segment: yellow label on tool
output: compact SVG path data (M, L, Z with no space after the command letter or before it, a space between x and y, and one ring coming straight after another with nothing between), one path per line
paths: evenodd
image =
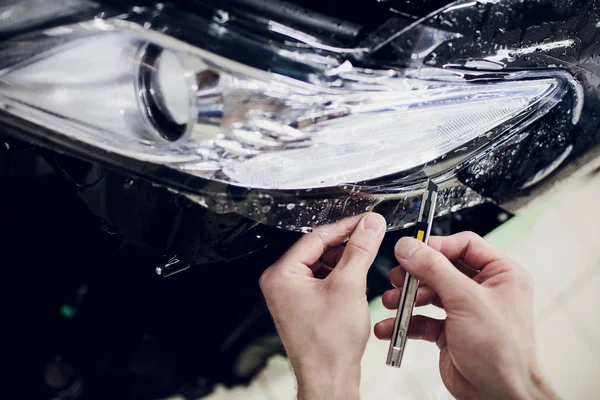
M416 239L420 241L423 241L424 239L425 232L423 230L419 230L417 233L417 235Z

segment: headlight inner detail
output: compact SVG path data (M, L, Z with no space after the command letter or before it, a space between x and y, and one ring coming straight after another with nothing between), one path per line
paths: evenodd
M144 45L139 74L139 93L144 111L159 134L167 140L173 142L183 138L191 122L193 106L193 82L176 54L167 50L163 50L152 44Z

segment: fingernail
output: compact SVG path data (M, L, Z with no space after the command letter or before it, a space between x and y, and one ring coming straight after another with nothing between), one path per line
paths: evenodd
M406 237L402 237L397 243L395 247L395 253L401 258L405 259L409 259L412 255L419 247L419 242L412 238Z
M385 220L377 214L369 214L364 221L363 225L365 230L370 233L371 233L375 236L379 236L385 226Z

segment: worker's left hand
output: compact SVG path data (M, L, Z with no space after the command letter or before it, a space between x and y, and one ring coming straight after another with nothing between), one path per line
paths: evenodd
M260 285L278 331L298 380L299 399L342 398L347 399L358 398L358 389L360 381L360 364L370 332L370 317L366 295L366 276L379 248L385 232L385 219L378 214L370 213L365 215L349 218L332 225L321 227L302 237L283 257L264 272L260 280ZM350 237L345 247L340 245Z

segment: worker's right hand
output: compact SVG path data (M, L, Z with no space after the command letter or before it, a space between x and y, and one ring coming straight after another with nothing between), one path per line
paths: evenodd
M444 321L422 316L413 316L408 337L435 342L441 350L439 364L442 380L452 395L458 399L546 399L555 397L542 380L537 364L534 345L533 312L533 280L526 270L496 250L482 238L472 233L460 233L449 237L431 237L428 246L412 238L402 238L395 247L395 255L401 265L393 269L390 275L392 283L396 288L384 293L383 304L390 309L398 308L398 302L406 270L421 281L416 300L417 306L433 304L446 310L447 317ZM392 318L379 322L375 327L375 335L381 339L390 339L394 322Z

